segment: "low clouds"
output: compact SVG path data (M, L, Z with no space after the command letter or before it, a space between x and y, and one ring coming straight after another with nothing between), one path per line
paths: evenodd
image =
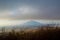
M56 7L52 6L54 7L49 7L42 10L43 12L42 13L42 17L45 19L60 19L60 15L59 17L60 13L60 10L59 12L60 8L58 7Z
M2 17L6 18L17 19L34 19L34 18L39 16L35 16L40 12L37 8L35 8L28 6L23 6L21 7L20 7L16 9L13 11L7 10L6 12L6 10L3 12L2 12L0 17L2 18Z
M28 8L23 8L25 9L21 8L23 9L19 11L19 16L17 16L17 19L60 19L60 15L59 17L60 14L60 10L59 12L60 9L56 7L54 7L42 8L41 6L39 10L37 6L37 8L32 8L26 7Z
M6 10L3 12L1 12L0 17L0 18L4 18L17 19L60 19L60 10L59 12L60 9L56 7L50 7L46 8L40 7L38 10L38 7L33 7L35 8L28 6L24 6L20 7L16 9L14 10L16 11L12 11Z
M11 2L7 1L7 5L6 2L2 4L1 3L1 7L3 5L2 9L0 6L1 9L0 10L3 10L1 11L0 12L0 18L14 19L60 19L60 2L57 0L53 1L55 0L51 1L53 0L47 1L49 0L43 0L45 1L42 0L38 1L40 0L35 1L37 0L33 1L31 0L27 1L19 1L15 2L17 1L11 1L13 2L9 1ZM3 6L4 8L6 5L6 8L3 9ZM5 6L3 4L6 4ZM16 7L16 5L17 5L17 6Z

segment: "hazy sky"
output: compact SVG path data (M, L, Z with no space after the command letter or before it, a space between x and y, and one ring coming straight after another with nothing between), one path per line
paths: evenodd
M60 0L0 0L0 26L6 26L6 25L16 25L17 24L23 23L26 22L28 19L36 19L38 21L42 23L50 23L50 22L57 22L60 23L60 20L59 20L60 19ZM25 21L24 19L26 19ZM39 20L39 19L41 19ZM53 19L55 19L53 20ZM44 20L43 20L44 19ZM48 20L47 19L48 19ZM50 20L51 19L51 20ZM56 20L57 19L57 20ZM54 21L55 20L55 21Z
M57 19L60 19L60 0L0 0L0 19L18 19L16 20L21 19L55 19L53 20Z

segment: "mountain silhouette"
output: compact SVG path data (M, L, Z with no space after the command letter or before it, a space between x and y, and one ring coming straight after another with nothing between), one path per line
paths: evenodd
M38 27L46 25L45 24L35 21L31 20L33 21L29 21L23 24L24 27Z

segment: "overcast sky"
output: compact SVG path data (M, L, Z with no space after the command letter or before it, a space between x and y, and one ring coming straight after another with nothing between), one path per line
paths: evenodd
M18 19L16 20L21 19L52 19L57 20L55 19L59 20L60 18L60 0L0 0L0 19Z

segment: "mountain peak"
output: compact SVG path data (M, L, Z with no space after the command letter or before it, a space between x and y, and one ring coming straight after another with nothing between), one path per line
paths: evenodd
M24 22L24 26L39 26L44 25L42 23L32 20L30 21L29 21L25 23Z

